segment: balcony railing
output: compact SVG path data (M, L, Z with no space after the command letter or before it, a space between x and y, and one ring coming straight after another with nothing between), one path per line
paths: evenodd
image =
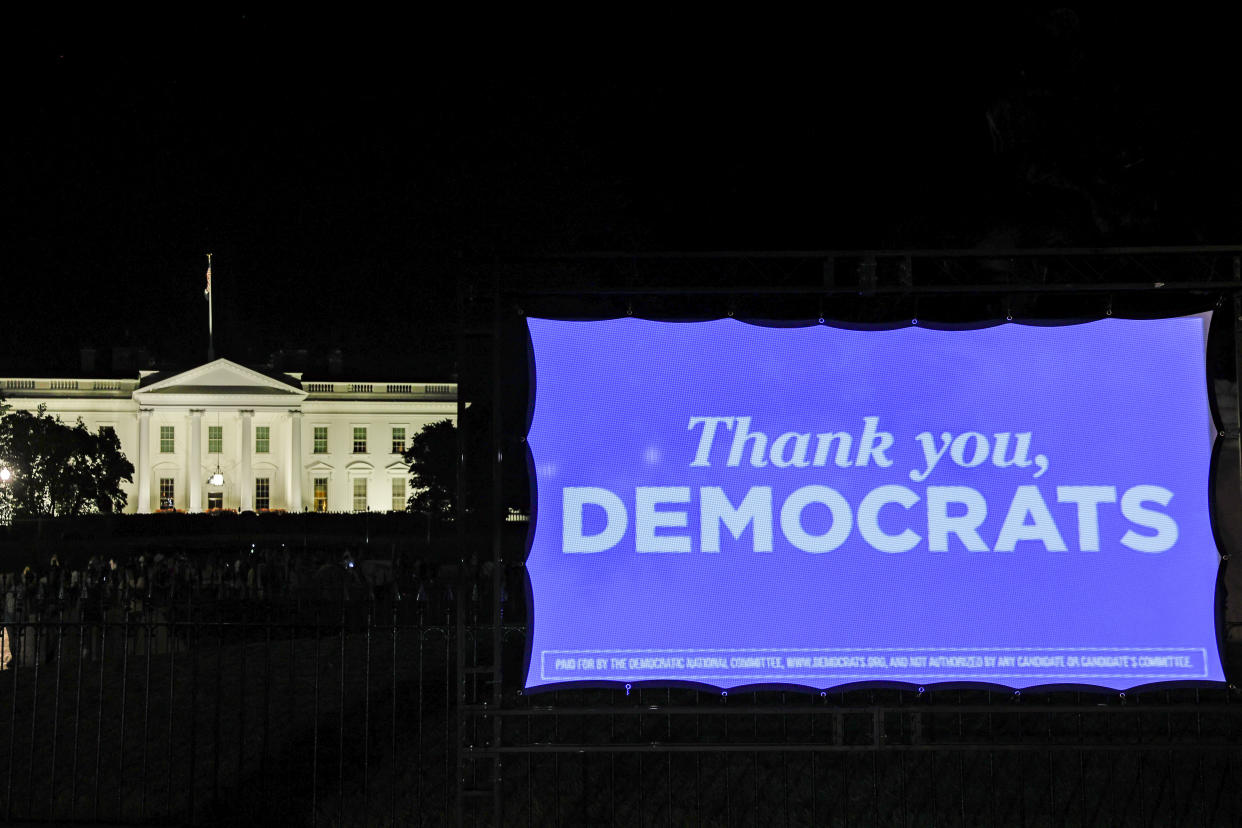
M72 395L82 395L91 396L103 393L110 395L127 395L138 387L139 380L102 380L55 378L2 378L0 382L0 389L6 392L46 392L62 395L68 392Z
M307 382L303 387L311 395L355 396L380 397L384 396L445 397L452 397L456 395L457 387L455 383L426 384L420 383L363 383L341 382Z

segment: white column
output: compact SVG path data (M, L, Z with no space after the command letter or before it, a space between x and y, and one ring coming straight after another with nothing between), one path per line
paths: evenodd
M288 502L286 508L291 511L304 511L302 496L302 470L303 464L301 431L302 419L302 412L298 410L290 410L290 445L288 461L288 471L286 491L288 495Z
M202 460L201 455L202 409L191 409L190 416L187 465L189 501L188 510L193 513L203 511L202 494Z
M151 478L150 438L150 421L151 409L144 408L138 411L138 443L136 495L137 495L136 509L138 513L150 513Z
M240 488L240 511L253 510L254 484L252 469L252 461L253 443L252 424L253 410L241 410L241 463L239 484Z

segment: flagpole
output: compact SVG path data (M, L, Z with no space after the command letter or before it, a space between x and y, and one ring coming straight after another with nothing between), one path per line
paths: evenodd
M211 287L211 264L212 254L208 252L207 284L206 291L208 302L209 349L208 354L208 361L214 361L213 305L213 293Z

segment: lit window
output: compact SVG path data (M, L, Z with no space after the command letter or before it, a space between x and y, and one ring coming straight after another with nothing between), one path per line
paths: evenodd
M406 507L406 494L405 478L392 478L392 511L405 511Z
M255 453L262 454L270 453L270 426L256 426L255 433Z
M353 510L359 512L367 510L367 478L355 478L352 483L353 503Z
M208 492L207 506L208 510L219 510L223 508L223 492Z
M406 431L404 427L392 427L392 446L391 453L396 454L402 454L405 450L405 439Z
M270 478L256 478L255 483L255 502L256 510L266 510L270 509Z
M160 426L160 453L175 453L175 426Z
M313 479L313 494L314 510L317 512L327 512L328 490L328 478L322 477Z
M222 426L216 426L208 426L208 454L222 454Z
M159 479L160 510L171 510L175 508L175 487L174 478L163 477Z
M367 453L367 427L353 427L353 453Z
M326 454L328 451L328 426L315 426L313 429L313 453L318 454Z

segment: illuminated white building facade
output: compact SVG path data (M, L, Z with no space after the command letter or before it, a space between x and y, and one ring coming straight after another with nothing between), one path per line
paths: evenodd
M408 467L400 456L424 425L443 420L456 420L456 384L445 383L302 381L299 373L261 372L222 358L177 374L142 371L138 379L0 378L0 392L14 409L35 410L40 404L70 426L80 418L88 429L113 428L135 471L133 484L121 484L128 497L126 511L144 513L163 508L194 512L212 509L312 511L385 511L403 508L408 494Z

